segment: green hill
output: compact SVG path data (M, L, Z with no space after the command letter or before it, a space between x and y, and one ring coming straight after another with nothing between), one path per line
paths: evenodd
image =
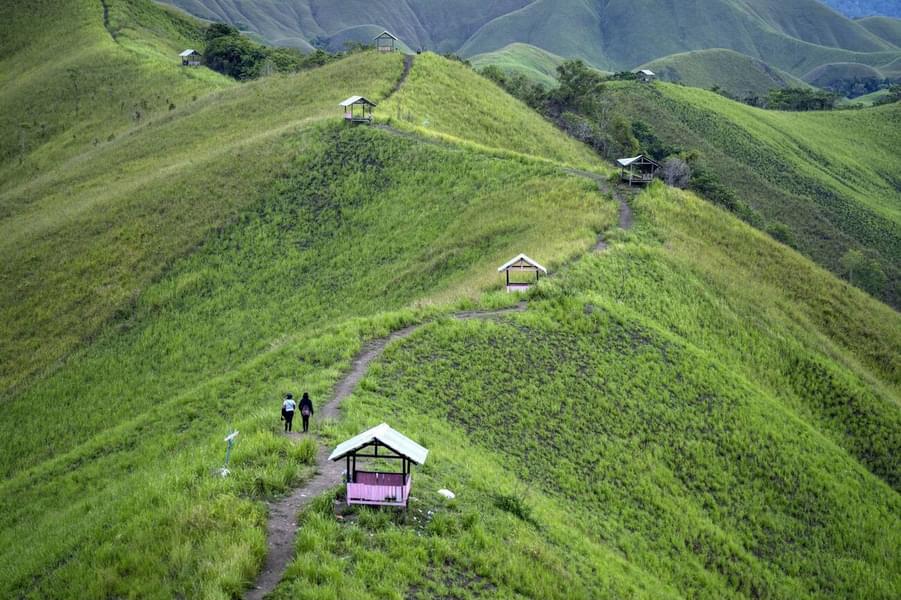
M662 83L651 86L629 83L607 84L603 97L610 106L608 120L620 115L628 122L644 122L665 148L700 151L704 165L716 174L716 179L762 215L762 228L787 225L796 248L836 274L849 275L843 259L853 248L868 253L880 266L872 287L875 294L897 307L898 303L899 225L898 156L901 106L890 105L863 111L800 113L769 111L751 107L703 90Z
M887 17L875 16L861 19L856 21L862 26L872 33L892 44L901 48L901 18L893 18Z
M357 28L359 41L367 41L372 28L385 28L397 34L409 47L456 53L468 57L495 52L514 44L527 44L565 58L582 58L599 69L623 70L677 53L714 48L731 49L798 76L824 63L857 62L874 66L885 64L901 55L901 49L857 23L838 14L815 0L694 0L662 3L655 0L505 0L500 2L408 0L392 3L353 1L336 4L304 0L250 5L234 0L168 0L174 4L205 18L226 20L255 31L267 39L297 38L329 44L338 33L342 43Z
M429 462L415 473L414 502L406 516L369 509L336 519L330 493L300 517L294 561L273 597L750 598L891 598L900 584L899 314L708 203L659 185L631 200L637 226L628 232L615 227L619 204L602 192L609 171L590 150L460 63L426 53L407 63L401 56L358 53L309 71L237 84L202 69L180 69L171 51L201 38L202 26L150 3L68 0L4 5L1 15L17 34L3 38L2 76L15 64L15 84L0 87L5 140L24 117L48 123L45 135L0 157L0 598L231 598L243 596L264 564L268 502L311 477L318 449L315 439L281 436L276 407L284 392L308 390L319 408L368 342L411 325L424 324L410 339L389 347L334 421L314 419L314 433L328 444L377 421L387 420L431 448ZM767 126L785 133L772 142L808 180L852 197L882 219L895 222L898 204L882 179L894 171L893 107L831 115L773 115L771 122L712 94L669 85L622 87L623 94L664 94L680 107L704 102L751 131ZM500 292L497 265L520 251L540 259L552 272L518 317L461 323L451 317L453 309L510 306L518 300ZM374 127L347 127L337 104L353 93L378 102ZM829 139L822 163L800 158L815 134ZM225 433L240 430L227 477L220 477ZM443 486L459 492L450 504L433 492ZM54 91L24 103L25 91L43 87ZM593 252L601 231L610 248ZM854 149L831 144L854 135ZM143 116L129 117L135 97Z
M348 405L346 420L332 436L337 441L388 415L398 428L416 432L436 458L415 476L423 508L408 526L382 513L363 513L357 522L335 521L330 499L304 514L294 560L275 598L303 597L312 582L321 597L362 596L399 589L412 598L481 596L546 598L829 597L891 598L898 585L898 483L899 415L897 397L898 314L848 287L835 287L834 278L798 255L690 195L657 187L635 199L638 228L606 253L579 260L542 286L525 314L494 324L445 321L431 325L391 348ZM429 497L444 486L458 494L449 507ZM876 459L881 480L857 461ZM871 387L872 376L891 385Z
M873 86L883 81L886 77L878 70L872 67L856 63L834 63L821 66L804 75L803 80L814 86L842 93L855 87L855 83L859 86Z
M759 61L730 50L720 49L711 49L678 54L655 60L642 67L654 71L663 80L708 89L716 86L733 96L741 98L748 96L765 96L772 88L799 87L806 87L805 83L799 79Z
M550 87L556 85L556 68L564 62L563 58L528 44L514 43L496 51L470 57L469 60L475 69L481 69L492 64L508 74L519 74L524 76L529 80Z

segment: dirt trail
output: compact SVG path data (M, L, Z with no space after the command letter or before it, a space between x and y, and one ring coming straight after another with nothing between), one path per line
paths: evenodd
M261 600L276 587L293 555L294 538L297 528L296 518L301 509L316 497L341 483L343 464L327 461L331 449L320 444L316 459L317 474L288 496L269 504L269 518L267 526L267 541L268 549L265 564L253 587L246 595L247 600ZM413 325L397 331L386 337L368 342L355 357L348 373L339 380L329 401L318 409L316 418L339 418L340 403L353 392L367 371L370 364L380 356L391 342L410 336L424 325ZM527 305L523 302L511 308L488 311L470 311L455 313L452 317L459 320L489 320L524 311ZM288 434L300 438L299 434Z
M400 77L392 89L385 98L384 100L387 100L401 89L405 83L413 67L415 56L411 55L404 55L403 71Z

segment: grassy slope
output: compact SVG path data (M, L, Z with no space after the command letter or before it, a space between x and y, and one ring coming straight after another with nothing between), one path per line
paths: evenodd
M895 312L840 282L802 257L690 195L657 187L635 200L639 228L605 254L583 259L544 284L526 313L502 324L441 322L390 348L349 403L346 420L334 434L335 440L386 418L430 447L429 463L415 473L414 495L419 498L408 524L368 510L336 524L328 502L306 513L296 548L298 554L276 598L405 597L677 598L893 598L899 585L901 412L899 408L899 317ZM457 500L446 506L434 492L445 486L458 493Z
M59 163L168 112L171 105L182 107L196 97L232 85L226 78L206 69L181 69L176 54L187 46L200 47L202 35L196 23L154 6L149 0L109 0L108 29L104 28L103 7L99 1L80 0L61 3L4 3L0 10L0 18L16 35L4 35L0 43L0 189L40 176ZM0 204L0 214L5 213L6 201Z
M868 17L856 21L858 23L872 33L892 44L901 48L901 19L897 18L883 17Z
M710 49L672 55L647 63L644 67L652 70L663 80L708 89L717 86L736 97L743 97L749 94L764 96L770 89L790 87L808 87L802 80L772 67L762 62L733 51L724 49Z
M496 285L496 264L523 250L555 264L585 249L615 217L615 206L599 197L594 182L566 175L542 156L592 158L579 144L560 139L557 131L479 78L470 79L468 93L444 101L454 115L467 112L458 102L495 106L544 144L526 149L514 138L510 148L537 152L535 159L503 149L508 141L480 134L476 123L446 131L475 141L453 146L340 125L335 103L354 91L380 100L401 74L401 57L364 54L298 76L272 78L208 94L69 159L39 177L3 188L3 285L4 405L0 534L4 548L0 595L68 596L221 597L239 593L259 567L264 545L260 499L306 475L313 447L276 437L270 404L285 390L305 386L320 400L364 339L417 317L409 310L386 316L382 312L437 298L454 302ZM210 477L210 467L219 464L221 432L232 424L243 432L235 477L225 481ZM435 58L424 67L440 74L443 61ZM477 143L497 142L503 148L479 150Z
M608 87L608 96L618 111L650 124L658 136L673 146L700 149L721 180L762 213L766 220L785 223L793 230L801 251L835 272L843 272L839 260L848 248L865 248L876 252L890 282L884 298L897 304L899 246L898 157L899 106L887 106L859 112L791 113L755 109L702 90L664 84L649 86L619 84Z
M556 85L556 68L564 62L563 58L531 45L518 43L514 43L496 51L477 55L468 58L474 68L479 69L489 65L497 66L507 73L514 74L522 74L530 80L551 87Z
M520 154L537 156L554 161L600 169L605 168L589 148L563 136L555 126L539 117L524 104L513 100L499 87L489 82L463 64L447 61L433 54L427 53L416 58L415 65L403 88L381 107L379 116L398 126L428 133L433 132L476 143L484 147L500 149ZM473 89L479 89L479 94L472 98L468 92Z
M880 80L885 77L879 70L870 66L856 63L829 63L831 64L822 65L811 71L803 76L804 81L817 87L825 88L831 85L836 85L845 80L852 80L859 79L864 80L871 79Z

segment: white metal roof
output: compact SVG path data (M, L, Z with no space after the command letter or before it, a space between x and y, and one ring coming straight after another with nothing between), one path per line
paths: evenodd
M520 254L517 256L498 268L498 272L502 272L510 268L520 262L523 262L538 269L546 274L548 270L525 254Z
M625 158L617 159L618 164L624 167L628 166L637 161L642 160L646 161L649 163L659 166L657 162L642 155L637 155L639 156L629 158Z
M193 49L187 49L185 50L178 55L181 57L186 57L194 54L198 54L200 53Z
M364 104L369 105L374 107L378 105L361 96L353 96L340 103L340 106L345 107L357 104Z
M638 73L648 76L655 76L655 73L652 71L647 69L643 69L638 71Z
M329 460L336 461L372 442L377 441L399 454L407 458L416 464L421 465L426 461L428 450L390 427L385 422L338 445L330 455Z
M386 30L374 38L372 39L378 39L382 38L386 36L391 38L392 39L399 41L399 38L398 38Z

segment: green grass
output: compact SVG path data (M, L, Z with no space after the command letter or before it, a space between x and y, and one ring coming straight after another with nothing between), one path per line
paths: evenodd
M720 49L710 49L672 55L652 61L644 66L656 73L661 80L707 89L717 86L735 97L742 98L751 95L763 97L773 88L799 87L808 87L802 80L760 61L730 50Z
M898 152L901 111L897 105L857 111L798 113L769 111L753 108L702 90L666 84L651 86L623 83L608 86L606 96L614 108L610 112L648 123L655 134L672 147L701 150L709 167L715 171L721 182L760 212L767 223L784 223L791 229L801 251L834 272L846 275L840 259L851 247L872 252L889 280L879 297L896 306L898 302L899 216L898 166L901 162Z
M305 512L294 561L275 598L410 597L500 597L893 598L899 584L899 471L898 314L835 279L800 256L692 196L656 186L635 201L640 227L605 254L583 259L541 286L528 312L498 324L442 321L389 348L348 404L346 420L331 434L335 441L384 419L430 448L429 463L414 472L414 502L406 519L363 509L336 523L329 500ZM447 506L434 492L444 486L456 491L458 498Z
M901 19L878 16L862 18L857 22L871 32L890 43L895 45L901 47Z
M508 74L521 74L531 81L542 84L546 87L554 87L557 83L557 67L563 63L565 59L536 47L527 44L513 43L499 50L470 57L469 60L475 69L481 69L492 64Z
M428 53L416 57L414 66L403 88L381 107L379 117L399 126L434 132L490 148L543 158L548 160L600 169L604 168L597 156L586 146L562 135L555 126L539 117L523 103L512 99L499 87L464 65Z
M365 342L417 322L435 321L406 342L391 347L347 404L341 423L315 421L315 431L331 442L385 418L433 450L428 464L416 472L415 503L406 523L372 510L340 523L328 515L328 496L302 517L297 557L276 597L538 597L892 597L898 582L899 316L791 251L696 199L658 186L634 201L638 230L615 233L617 206L591 180L566 174L564 166L606 171L594 155L469 69L429 54L419 57L401 93L383 102L401 75L401 57L361 53L310 72L238 85L199 70L184 71L167 63L170 50L190 42L197 24L145 2L110 3L110 37L98 3L71 0L63 5L4 5L1 16L24 35L2 38L1 98L5 128L24 118L46 120L49 132L38 143L0 157L0 402L0 596L34 598L231 598L241 596L259 572L265 551L266 504L310 476L316 445L280 435L277 409L282 393L308 391L319 407ZM510 305L495 267L518 252L528 252L555 274L532 294L529 312L502 323L457 323L444 317L454 307ZM354 92L378 100L377 118L400 130L343 126L336 103ZM895 143L871 115L894 117L882 109L852 114L828 135L865 131L869 151ZM177 100L131 122L121 103L150 91ZM84 98L77 121L64 65L76 65L95 93ZM228 479L216 476L231 429L241 430ZM767 124L813 135L823 114ZM608 253L583 257L603 230L612 246ZM850 165L880 173L894 164L889 157ZM458 501L446 505L433 492L440 486L459 492ZM22 103L25 92L48 88L47 102ZM869 206L894 220L890 196ZM540 407L557 411L553 423L539 424ZM834 161L853 160L850 151L831 149ZM867 179L841 176L849 188ZM51 46L65 59L48 61Z

